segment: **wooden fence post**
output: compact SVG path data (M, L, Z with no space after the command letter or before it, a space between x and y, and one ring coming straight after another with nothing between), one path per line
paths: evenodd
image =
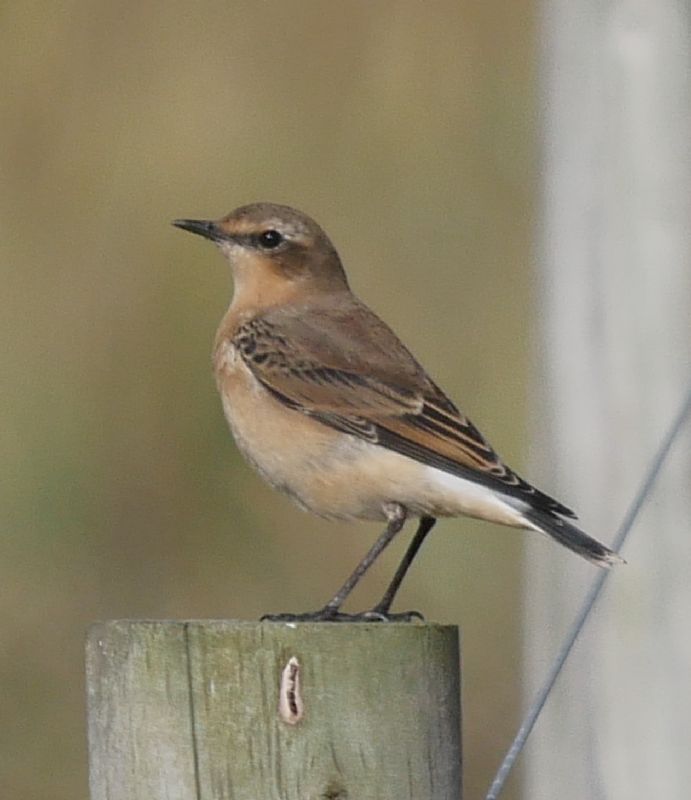
M111 621L91 626L87 644L87 678L91 800L395 800L459 800L461 795L460 714L458 632L456 627L424 624L287 624L226 621Z

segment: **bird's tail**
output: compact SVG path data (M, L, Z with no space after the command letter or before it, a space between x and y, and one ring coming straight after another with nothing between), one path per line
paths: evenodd
M535 509L529 509L522 512L522 516L530 523L530 527L546 534L559 543L598 566L609 569L613 565L626 562L618 554L585 533L569 522L548 512Z

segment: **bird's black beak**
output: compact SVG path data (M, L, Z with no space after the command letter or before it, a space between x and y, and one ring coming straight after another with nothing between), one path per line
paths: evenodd
M178 219L172 222L173 225L184 230L197 234L213 241L218 241L223 238L223 234L220 228L214 221L206 220Z

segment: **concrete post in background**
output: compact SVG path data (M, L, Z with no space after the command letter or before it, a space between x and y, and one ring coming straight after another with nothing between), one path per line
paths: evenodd
M662 436L681 403L691 376L691 5L673 0L608 2L545 0L541 13L543 154L539 319L541 342L534 427L540 484L580 512L584 529L609 542ZM687 430L671 457L623 555L630 562L617 570L528 744L525 795L533 800L600 798L686 798L691 784L691 643L688 621L691 602L691 438ZM593 576L593 569L557 549L530 543L526 597L529 632L525 650L526 697L530 698Z

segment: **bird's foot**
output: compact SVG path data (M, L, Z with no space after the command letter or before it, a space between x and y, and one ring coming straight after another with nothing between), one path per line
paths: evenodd
M338 622L351 621L351 615L345 614L336 609L328 605L314 612L269 614L263 615L260 619L261 621L278 622Z
M376 607L368 611L352 614L342 612L336 608L328 606L314 612L269 614L261 616L261 621L278 622L339 622L354 623L363 622L367 623L378 622L411 622L415 620L424 621L423 615L416 611L411 611L395 613Z
M394 613L388 610L385 610L375 606L374 608L359 615L363 621L376 622L410 622L417 621L424 622L426 618L419 612L414 610Z

